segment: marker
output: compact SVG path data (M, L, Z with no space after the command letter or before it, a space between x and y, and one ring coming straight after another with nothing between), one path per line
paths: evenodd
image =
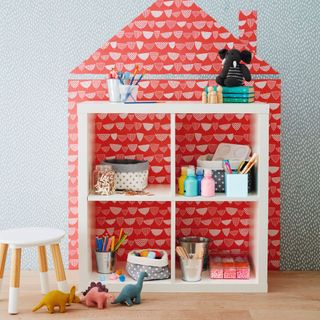
M230 174L232 174L232 171L231 166L229 160L224 160L224 163L227 169L227 172Z

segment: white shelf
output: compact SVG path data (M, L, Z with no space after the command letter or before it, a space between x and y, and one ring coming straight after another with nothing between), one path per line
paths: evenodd
M223 193L219 194L214 195L216 196L210 197L205 197L201 196L193 197L188 197L181 195L177 194L174 200L178 202L185 201L190 201L197 202L195 201L214 202L230 202L234 201L241 202L239 201L246 202L255 202L259 200L259 197L255 194L249 194L248 197L228 197L224 194Z
M143 286L143 292L170 292L174 291L177 292L258 292L266 291L266 286L261 285L255 277L254 275L249 279L211 279L209 276L209 271L203 271L201 281L197 282L186 282L181 279L181 272L178 268L176 272L176 278L162 280L144 281ZM121 282L118 280L109 280L109 275L103 275L107 280L102 281L111 292L119 292L126 284L136 284L135 280L125 274L126 278L126 282ZM89 281L101 281L101 274L95 272L91 272Z
M91 101L78 104L78 178L79 238L79 258L80 290L85 289L90 281L99 281L99 274L93 271L93 247L95 232L95 210L94 201L171 201L171 242L171 259L170 263L171 273L171 279L144 283L144 291L163 292L267 292L268 222L268 171L269 149L269 105L257 103L247 104L202 104L198 102L173 102L150 104L146 103L128 104ZM176 138L175 121L180 113L237 114L251 114L252 128L252 151L259 154L259 158L257 174L257 193L251 194L245 198L233 198L220 194L210 198L202 197L186 197L175 194L176 184L175 163L176 165L175 144ZM97 113L163 113L170 114L170 140L171 174L170 185L149 185L147 189L152 195L139 195L131 196L123 194L117 194L110 196L105 196L89 194L89 179L94 161L95 118ZM254 210L250 216L250 227L249 252L256 275L247 280L214 280L209 278L208 272L204 272L202 281L193 283L181 281L180 270L176 271L175 258L176 232L176 210L177 202L188 202L192 201L219 202L244 201L255 202ZM112 291L119 291L124 285L136 282L127 277L127 281L123 283L116 281L107 281L107 287Z
M214 195L213 197L204 197L200 196L192 197L187 197L182 195L176 194L173 198L171 195L171 190L170 185L150 185L144 190L150 194L146 195L127 195L122 192L117 192L114 194L109 196L105 195L98 195L91 192L88 196L88 202L97 201L101 202L116 201L166 201L189 202L191 201L196 202L230 202L234 201L241 202L255 202L259 200L259 197L255 193L247 195L249 197L228 197L223 193Z
M171 113L175 114L184 113L196 113L200 114L209 113L230 113L263 114L269 114L269 109L268 104L258 103L247 103L203 104L198 101L176 102L162 102L150 104L144 103L131 104L117 103L111 103L104 101L86 101L78 104L78 114L114 113Z
M149 185L145 190L145 191L151 193L148 195L128 195L119 192L115 194L109 196L105 195L99 195L91 193L88 197L88 201L99 201L103 202L112 201L170 201L172 200L171 193L170 185Z

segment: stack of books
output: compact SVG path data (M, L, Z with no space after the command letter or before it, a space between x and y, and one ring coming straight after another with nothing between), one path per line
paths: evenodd
M240 86L236 87L222 87L223 104L224 103L253 103L254 101L254 87L252 86ZM218 86L213 86L213 91L218 91ZM205 87L206 93L208 93L209 89L209 87Z

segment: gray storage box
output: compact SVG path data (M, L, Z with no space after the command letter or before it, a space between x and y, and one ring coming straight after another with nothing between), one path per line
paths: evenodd
M225 193L225 171L223 168L223 161L219 160L211 160L213 156L212 154L206 154L208 155L200 156L197 160L197 167L203 169L211 169L213 173L213 178L215 182L215 192L220 193ZM248 192L255 192L255 166L248 172ZM230 160L231 169L233 170L237 169L242 161L238 161Z
M162 259L154 259L146 257L139 257L133 253L139 250L135 250L128 253L126 268L128 275L134 279L137 280L139 276L139 273L144 271L148 273L148 277L144 278L144 281L169 279L171 275L168 264L168 256L166 252L162 250L156 250L162 253ZM149 251L152 251L152 249L145 249Z
M140 161L141 160L123 159L107 159L103 161L103 164L110 164L115 172L115 190L138 191L143 191L147 187L148 183L148 174L149 162L144 160Z

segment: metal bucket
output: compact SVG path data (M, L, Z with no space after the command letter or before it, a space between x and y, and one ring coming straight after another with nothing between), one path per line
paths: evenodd
M204 254L203 261L203 270L207 270L209 266L209 254L208 245L211 240L207 238L203 237L199 237L191 236L190 237L186 237L178 238L178 241L180 245L186 249L189 254L195 254L196 252L196 244L200 245L203 249Z
M116 271L116 254L113 252L96 252L97 269L98 273L108 274L113 273Z
M180 263L182 275L182 279L183 281L192 282L201 281L201 276L203 268L203 259L194 259L192 253L190 256L191 259L185 259L181 257L180 258Z

